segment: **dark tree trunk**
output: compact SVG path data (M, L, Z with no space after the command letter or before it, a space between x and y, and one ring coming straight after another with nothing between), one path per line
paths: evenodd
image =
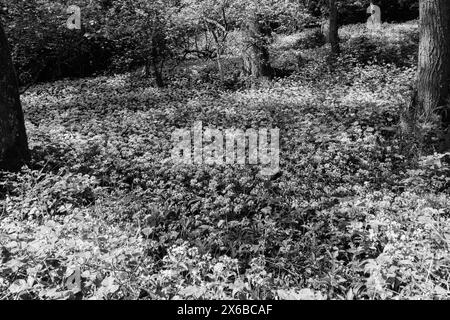
M445 104L449 94L450 76L450 1L446 0L420 0L420 35L417 90L418 90L418 108L427 115L437 112L443 116L443 122L448 124L449 120L448 110L442 108Z
M163 36L156 31L152 37L152 45L150 61L150 66L147 70L152 70L156 85L161 88L165 86L165 83L163 77L163 71L164 57L163 57L165 45L165 40Z
M153 58L152 61L152 67L153 73L157 87L161 88L165 86L165 83L163 78L161 65L158 60L157 58Z
M29 153L26 133L25 131L24 118L19 95L18 87L18 83L6 37L2 26L0 23L0 170L18 170L25 162L29 160Z
M265 30L255 14L248 22L244 53L244 70L246 74L251 76L254 78L272 78L273 74L273 70L270 64L269 58L268 43L267 39L270 34L270 30Z
M338 13L337 9L336 0L329 0L329 9L330 13L329 18L329 36L328 36L331 46L331 50L333 55L339 55L340 53L340 49L338 31Z

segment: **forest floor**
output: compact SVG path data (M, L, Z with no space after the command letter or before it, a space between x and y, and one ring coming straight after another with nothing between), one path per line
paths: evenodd
M0 299L121 299L213 299L369 299L450 298L450 231L449 154L434 153L429 146L401 134L400 112L408 102L415 73L413 65L358 63L345 57L330 68L323 58L308 62L297 74L255 88L227 91L204 84L189 86L181 80L164 89L155 88L131 74L65 81L36 85L22 97L32 157L31 165L18 174L0 172ZM178 128L191 128L195 121L202 121L204 127L227 128L280 128L280 174L270 180L259 175L260 166L174 165L170 160L172 132ZM404 28L398 24L388 31L398 36Z

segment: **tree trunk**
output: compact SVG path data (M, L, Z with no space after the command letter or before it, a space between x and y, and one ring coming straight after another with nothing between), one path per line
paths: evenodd
M417 83L418 97L418 108L428 116L438 112L442 117L443 122L449 124L449 119L448 110L443 110L449 94L450 74L450 2L447 0L420 0L420 37L418 67L418 79Z
M248 22L244 54L244 70L246 73L254 78L272 78L273 74L273 70L270 64L269 59L270 57L268 49L267 36L269 36L270 32L264 30L258 18L255 14Z
M341 54L340 53L339 39L338 32L338 13L337 9L336 0L329 0L329 9L330 13L329 18L329 42L330 40L332 54L337 55Z
M11 57L10 51L2 25L0 24L0 170L18 170L25 162L29 160L29 153L26 133L25 131L24 118L19 95L18 86L18 81Z

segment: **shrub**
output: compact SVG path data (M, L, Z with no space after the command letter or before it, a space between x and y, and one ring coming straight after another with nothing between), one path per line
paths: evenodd
M299 33L292 34L288 35L279 35L275 37L275 40L271 47L273 50L277 50L279 51L292 49L296 50L305 49L311 49L319 47L325 44L325 38L322 33L320 29L307 29Z

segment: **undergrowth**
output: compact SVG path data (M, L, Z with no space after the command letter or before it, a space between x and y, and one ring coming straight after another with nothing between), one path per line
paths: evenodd
M449 154L439 154L426 142L416 146L401 133L400 113L408 102L415 75L414 67L394 64L362 63L349 58L337 61L332 68L322 59L312 60L292 76L250 89L227 91L200 82L194 89L176 81L167 89L156 89L131 74L37 85L22 97L32 156L31 165L18 173L1 173L0 184L0 298L27 299L327 299L449 299L449 249L450 237ZM272 179L258 176L258 166L175 166L170 162L171 134L175 128L189 128L197 121L202 121L204 127L229 128L280 128L281 173Z

